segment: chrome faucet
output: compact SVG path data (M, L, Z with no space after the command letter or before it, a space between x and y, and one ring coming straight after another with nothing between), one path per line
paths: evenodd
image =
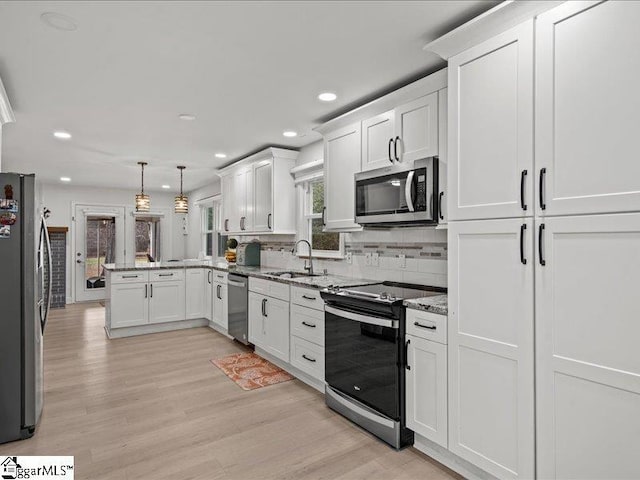
M309 266L307 266L306 261L305 259L305 264L304 269L308 271L309 275L314 275L313 263L312 252L312 247L309 241L302 239L303 240L299 240L295 243L294 247L290 253L295 254L297 246L299 243L303 242L307 244L309 249Z

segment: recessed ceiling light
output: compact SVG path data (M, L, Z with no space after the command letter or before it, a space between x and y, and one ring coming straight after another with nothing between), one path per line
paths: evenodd
M223 159L227 157L227 155L223 153L216 153L215 156L217 158Z
M331 102L336 100L338 96L334 93L330 92L325 92L318 95L318 99L324 102Z
M186 114L180 114L178 117L179 119L187 121L192 121L196 119L196 116L192 114L188 114L184 113Z
M283 136L288 137L296 137L298 135L297 132L293 131L284 131L283 134Z
M171 188L170 185L162 185L162 188L165 189L169 189Z
M41 14L40 18L46 25L61 31L75 31L77 28L77 22L72 18L62 14L54 12L46 12Z
M71 178L67 177L60 177L60 181L65 182L70 182L71 180Z
M54 137L55 137L59 139L69 139L72 137L71 134L65 131L56 131L53 133Z

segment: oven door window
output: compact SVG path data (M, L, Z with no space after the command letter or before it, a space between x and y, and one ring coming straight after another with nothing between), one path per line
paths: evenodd
M395 420L400 420L399 391L399 330L391 328L372 325L343 318L327 312L325 316L325 379L330 386L352 397L387 416Z

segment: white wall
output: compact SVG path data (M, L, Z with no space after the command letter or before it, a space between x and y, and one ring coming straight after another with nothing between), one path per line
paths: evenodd
M197 258L202 249L201 240L202 229L200 208L195 204L198 202L216 195L220 194L221 190L221 183L219 178L205 186L188 193L190 204L188 219L189 227L189 234L185 239L185 249L184 254L185 258Z
M72 203L80 203L128 207L127 216L133 210L136 191L116 189L85 187L79 187L71 185L45 184L41 185L42 193L42 200L45 206L52 211L48 221L49 226L70 228L67 238L67 269L66 276L67 302L73 301L72 269L76 267L73 261L76 253L71 250L75 232L72 220ZM163 260L184 258L185 244L185 239L182 233L182 215L173 214L173 201L174 197L173 193L156 192L150 193L152 210L161 209L165 211L165 215L162 226L163 235L162 248Z

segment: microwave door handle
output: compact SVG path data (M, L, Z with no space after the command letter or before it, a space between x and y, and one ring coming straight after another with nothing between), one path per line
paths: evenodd
M407 203L408 209L411 213L415 211L413 202L412 193L413 180L415 172L416 171L412 170L408 172L405 187L405 198Z

